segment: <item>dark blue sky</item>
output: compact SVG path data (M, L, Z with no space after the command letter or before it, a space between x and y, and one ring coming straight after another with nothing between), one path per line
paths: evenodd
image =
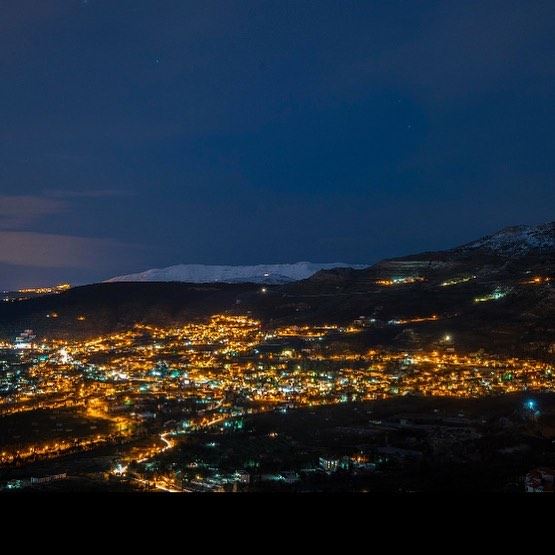
M248 264L305 260L369 263L385 257L453 246L512 224L555 220L555 3L551 1L310 1L22 0L4 0L0 5L0 288L67 281L88 282L151 267L183 263Z

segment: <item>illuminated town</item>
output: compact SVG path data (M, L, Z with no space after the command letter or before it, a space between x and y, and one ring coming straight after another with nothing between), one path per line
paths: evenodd
M227 495L257 503L256 494L390 494L437 493L445 497L469 493L555 493L555 200L555 2L203 1L10 1L1 2L0 295L0 498L11 499L70 493L124 494L147 499L210 500ZM398 514L369 499L366 504L395 524L410 522ZM32 525L51 512L60 530L72 530L61 512L40 510ZM118 510L106 519L119 530L129 515ZM89 531L107 529L74 510ZM326 515L344 513L345 504L335 502ZM253 510L239 513L243 530ZM8 510L28 528L21 511ZM140 520L150 521L151 505Z
M235 482L242 470L214 482L213 474L177 485L171 473L151 480L148 470L160 455L172 450L190 434L210 430L229 431L241 429L245 415L273 412L283 413L296 408L353 403L408 396L472 398L511 393L554 391L554 367L548 363L479 354L457 354L452 336L441 337L437 350L429 352L401 352L372 350L362 353L334 352L333 340L364 332L357 320L351 325L291 326L268 330L247 315L215 315L205 321L191 323L175 329L138 325L127 331L86 341L38 341L29 329L12 344L2 343L0 414L4 419L28 413L36 428L39 414L53 413L56 424L50 440L13 435L0 453L0 464L9 467L112 446L117 448L117 461L105 472L106 480L130 480L149 490L191 491L195 488L211 489ZM434 316L412 319L416 322L438 318ZM20 486L25 482L9 482Z
M3 291L1 299L5 302L24 301L34 297L45 295L59 294L72 288L70 283L62 283L55 286L49 287L43 287L25 288L14 291Z

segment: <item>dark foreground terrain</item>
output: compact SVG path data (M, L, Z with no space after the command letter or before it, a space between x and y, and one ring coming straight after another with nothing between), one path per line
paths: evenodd
M520 394L479 399L424 398L408 397L380 401L308 408L248 416L237 421L237 425L186 435L176 448L159 455L149 465L149 470L136 480L132 464L125 477L105 479L118 455L117 446L87 453L29 465L3 472L0 479L13 482L33 474L46 475L66 473L66 478L48 483L27 485L26 491L143 491L145 481L163 483L169 490L190 492L209 491L282 492L451 492L455 493L492 492L520 493L525 491L527 474L535 469L555 467L555 394L545 393L532 396Z

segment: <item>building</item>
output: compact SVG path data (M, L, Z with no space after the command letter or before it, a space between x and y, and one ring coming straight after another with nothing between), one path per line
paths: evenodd
M525 481L525 492L554 492L555 469L542 467L539 467L526 474Z
M15 349L31 349L33 346L33 342L36 336L33 332L33 330L27 329L16 337L14 345Z
M330 473L335 472L339 469L340 460L336 458L326 457L319 457L319 466L325 471Z
M251 480L251 475L247 472L237 472L237 481L242 484L250 484Z
M351 457L347 456L342 456L339 462L339 469L344 470L350 470L352 465Z

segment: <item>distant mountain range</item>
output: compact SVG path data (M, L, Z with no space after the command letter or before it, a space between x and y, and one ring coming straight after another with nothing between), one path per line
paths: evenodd
M158 269L152 269L138 273L114 277L106 282L174 282L197 283L243 283L282 284L309 278L320 270L327 270L341 267L346 268L363 269L368 265L352 265L340 262L330 263L297 262L290 264L278 264L243 266L184 264Z
M106 281L107 283L120 282L172 282L195 283L238 283L283 284L307 279L321 271L342 268L361 270L370 266L361 264L296 262L298 263L239 266L217 265L183 264L157 269L150 269L142 272L114 277ZM555 222L533 226L516 226L508 227L496 233L464 245L448 250L435 253L441 258L475 254L518 258L538 254L555 252ZM384 262L377 265L395 261L409 260L422 257L422 255L413 255Z
M532 355L555 360L555 222L536 226L515 226L452 249L417 254L385 260L368 267L343 264L316 264L306 263L241 267L185 265L116 278L110 282L75 288L59 294L33 298L25 301L0 303L0 337L12 339L23 330L32 328L39 337L87 337L128 329L136 323L159 325L177 325L219 313L250 314L268 325L334 323L347 326L356 320L365 322L364 333L348 336L362 348L382 346L400 349L433 348L444 334L452 335L458 349L476 350L484 348L491 352ZM269 283L263 289L259 283Z

